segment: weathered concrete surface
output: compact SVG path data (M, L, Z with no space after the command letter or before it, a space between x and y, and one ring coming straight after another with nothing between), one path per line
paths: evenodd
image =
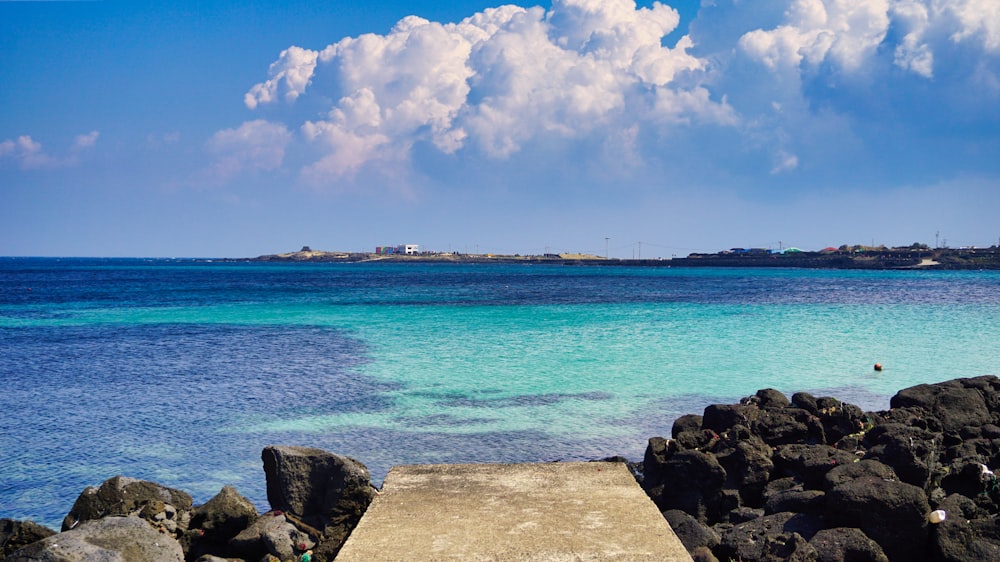
M389 471L380 496L376 497L338 555L337 562L455 560L472 561L692 561L667 522L622 463L580 463L443 465L398 466Z

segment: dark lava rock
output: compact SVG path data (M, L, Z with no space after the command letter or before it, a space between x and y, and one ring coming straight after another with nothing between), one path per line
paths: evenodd
M825 507L825 492L817 490L792 489L779 492L767 497L764 505L765 513L770 514L785 512L807 513L821 516Z
M980 390L963 385L964 378L935 384L923 384L901 390L890 400L890 408L917 407L929 412L941 422L943 431L957 433L965 426L979 426L992 422L990 411Z
M773 457L777 473L782 475L795 477L801 481L809 488L820 489L828 472L838 466L853 464L859 460L854 454L836 449L827 445L813 445L792 444L778 447Z
M106 517L101 519L84 521L72 529L31 544L9 555L6 562L40 562L44 561L59 562L130 562L134 561L183 562L184 556L180 543L155 529L146 521L138 517Z
M644 485L647 493L657 504L661 510L680 509L694 516L703 522L714 521L718 517L722 501L721 494L722 487L726 480L726 472L714 456L695 450L681 450L674 452L663 438L651 438L644 459L645 478Z
M720 543L720 536L710 527L706 526L690 515L680 510L669 510L662 513L686 549L690 552L699 547L706 547L711 550Z
M1000 519L995 515L982 518L969 520L954 514L947 517L943 522L932 526L931 536L933 544L932 548L935 560L951 562L994 562L1000 559Z
M230 486L224 486L218 494L204 504L193 509L189 529L182 541L188 558L194 558L207 554L215 555L223 558L237 555L228 544L231 539L254 523L259 516L255 506L246 498L238 493L236 489Z
M866 434L865 441L868 446L866 458L877 460L891 467L901 480L925 489L930 482L931 473L940 465L938 458L942 443L940 434L916 427L893 423L889 423L876 426Z
M796 392L791 399L791 405L794 407L803 409L815 415L818 412L817 399L811 394L803 392Z
M892 468L878 461L869 459L864 459L854 463L840 465L833 468L826 474L824 481L824 489L829 490L838 485L862 477L873 477L871 478L893 481L898 481L899 479Z
M0 520L0 560L4 559L7 555L20 548L55 534L53 530L30 521L19 521L5 518Z
M841 528L826 529L819 531L809 542L815 549L818 555L817 562L888 562L888 558L878 544L867 536L860 529L840 527Z
M791 403L787 397L777 389L759 389L755 395L757 405L761 408L784 408L790 406Z
M703 414L702 428L709 429L718 433L723 433L738 424L749 428L762 412L755 404L736 404L730 405L714 404L706 407Z
M902 482L888 481L879 478L861 477L839 484L826 494L827 519L832 525L858 528L880 545L891 560L916 560L923 559L927 542L927 514L931 511L925 492L919 487Z
M107 480L97 488L89 487L82 492L63 521L61 530L66 531L74 528L82 522L107 517L119 517L138 515L155 527L177 538L187 529L193 499L185 492L163 486L153 482L138 480L121 476L117 476Z
M681 431L674 437L673 442L681 449L693 449L702 450L710 448L719 440L720 436L713 431L707 430L687 431Z
M825 432L819 418L806 410L788 407L788 408L763 410L750 425L751 430L765 441L769 446L777 446L789 444L825 444Z
M672 438L676 439L678 434L688 431L693 431L700 432L702 428L702 416L694 414L687 414L676 419L672 425L671 434Z
M768 445L744 426L736 425L722 434L714 446L713 451L718 462L725 469L727 478L724 486L738 491L740 505L758 507L762 506L762 492L770 477L774 467L771 457L772 451Z
M960 461L949 465L949 472L941 481L941 487L949 494L958 493L970 498L974 498L989 491L990 486L996 486L996 475L982 464L977 462Z
M809 560L817 560L816 550L808 544L808 538L812 538L823 526L822 521L810 515L789 513L779 513L758 518L745 523L734 525L722 534L720 544L714 551L717 557L723 560L727 559L748 561Z
M332 559L366 510L375 494L367 467L354 459L314 448L282 446L268 446L262 452L268 501L273 509L289 512L308 525L320 529L324 539L316 548L316 559Z

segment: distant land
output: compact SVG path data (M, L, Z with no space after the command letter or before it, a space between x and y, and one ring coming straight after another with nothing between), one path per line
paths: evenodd
M378 261L393 263L536 263L570 265L681 267L773 267L830 269L913 270L961 270L1000 269L1000 247L978 248L931 248L918 244L907 247L844 246L816 251L804 251L793 248L778 251L759 248L735 248L715 253L694 253L682 258L627 259L607 258L590 254L573 254L569 253L534 255L471 254L454 252L370 253L327 251L315 251L307 246L295 252L259 256L248 261L277 262L338 262L349 263Z

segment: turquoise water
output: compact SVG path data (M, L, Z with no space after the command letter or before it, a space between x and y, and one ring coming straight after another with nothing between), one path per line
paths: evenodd
M378 483L392 465L403 463L578 460L620 454L640 460L648 436L668 435L673 418L717 402L732 402L765 387L835 396L871 410L887 408L890 395L913 384L1000 372L1000 275L996 272L885 272L529 266L500 265L262 264L153 260L76 260L0 259L0 451L0 517L30 518L56 526L81 490L118 473L153 480L189 491L202 502L228 483L267 509L259 449L274 443L317 446L362 460Z

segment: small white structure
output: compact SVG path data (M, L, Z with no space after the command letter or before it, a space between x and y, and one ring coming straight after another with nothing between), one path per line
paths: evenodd
M419 246L415 244L405 244L403 247L404 251L403 253L407 255L413 255L419 253Z

